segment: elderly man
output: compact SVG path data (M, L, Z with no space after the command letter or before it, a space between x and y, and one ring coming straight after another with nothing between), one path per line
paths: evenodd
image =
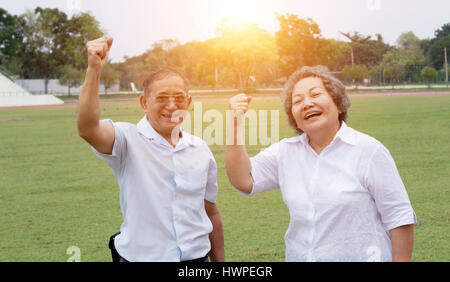
M217 165L211 152L204 141L181 130L182 115L188 108L192 99L188 94L187 81L181 73L169 68L161 68L150 74L144 84L144 94L140 96L140 104L146 114L137 125L109 120L99 120L100 110L98 93L100 73L107 60L108 54L113 42L112 38L101 38L87 43L88 59L88 68L79 101L77 121L79 135L91 145L95 154L106 162L111 168L120 188L120 204L123 216L123 223L117 236L111 237L110 246L114 261L208 261L208 255L211 261L224 261L224 249L222 223L218 209L215 203L217 192Z

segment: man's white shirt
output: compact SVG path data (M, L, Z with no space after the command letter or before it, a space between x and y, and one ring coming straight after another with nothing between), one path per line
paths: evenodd
M215 203L218 191L217 182L217 166L212 153L205 142L196 136L183 132L176 146L172 146L152 128L145 116L137 125L121 122L114 122L107 120L114 126L115 134L115 139L112 155L102 154L92 148L94 152L110 166L120 187L120 205L123 216L123 222L120 228L121 233L115 238L115 246L120 255L130 261L175 261L195 259L205 256L210 250L209 234L212 230L212 224L204 209L204 200Z
M254 184L251 194L258 193L280 187L283 199L289 210L290 222L285 238L287 261L392 261L392 247L388 231L399 226L416 223L416 217L409 200L408 196L393 159L387 149L376 139L352 129L343 122L341 127L333 140L319 155L311 148L306 134L283 140L270 146L251 159L252 173Z

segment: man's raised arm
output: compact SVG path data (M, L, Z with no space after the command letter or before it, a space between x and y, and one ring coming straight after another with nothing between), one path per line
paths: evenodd
M78 134L99 152L106 154L111 154L113 147L115 138L113 126L107 122L100 122L100 106L98 88L99 88L101 71L103 67L107 62L108 55L114 38L100 38L89 42L86 45L88 56L88 67L82 89L79 98L77 120Z

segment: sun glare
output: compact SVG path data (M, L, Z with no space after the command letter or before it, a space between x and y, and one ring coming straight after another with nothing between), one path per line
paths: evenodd
M248 21L255 16L253 5L255 1L229 0L224 1L219 1L218 6L219 6L218 10L223 16L231 19L237 21Z
M239 22L244 22L246 23L263 25L271 22L274 18L274 5L277 1L253 0L216 0L217 10L218 13L221 18L228 18L234 21Z

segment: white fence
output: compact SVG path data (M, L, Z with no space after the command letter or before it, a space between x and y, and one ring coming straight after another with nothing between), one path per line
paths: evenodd
M67 95L69 92L68 86L60 85L58 79L52 79L48 80L47 93L45 93L45 79L19 79L14 82L19 85L30 93L35 94L62 94ZM120 92L120 87L118 83L108 89L108 92ZM78 94L81 92L82 86L74 88L70 88L70 93L73 94ZM100 93L104 93L105 91L103 84L100 84L99 91Z

